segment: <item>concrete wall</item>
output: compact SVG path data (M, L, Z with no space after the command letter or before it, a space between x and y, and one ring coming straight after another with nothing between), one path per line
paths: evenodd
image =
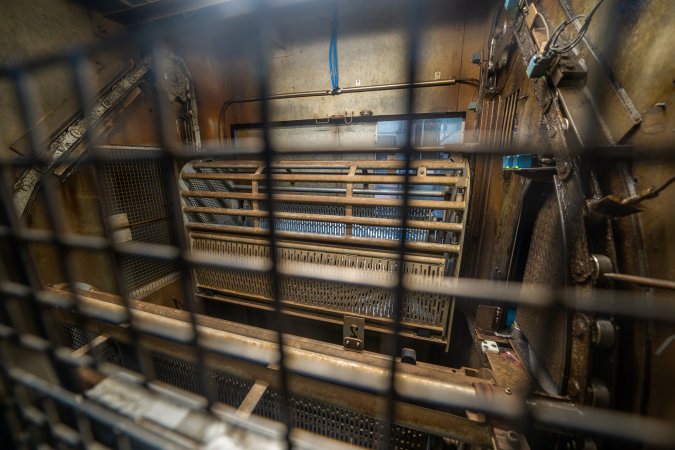
M338 51L340 86L369 85L406 82L407 78L406 70L409 14L395 1L390 8L374 8L363 2L361 7L355 9L350 2L343 2L339 10ZM488 32L491 2L471 2L463 0L429 2L432 7L422 12L423 18L416 81L433 80L437 71L441 78L479 78L479 68L471 63L471 54L482 49ZM326 2L325 12L286 20L271 31L272 56L269 60L270 72L270 94L315 90L331 90L328 59L332 10L331 2ZM322 118L337 114L358 114L363 110L372 111L374 115L402 114L406 112L406 92L396 91L350 94L328 97L281 100L273 101L271 119L277 121ZM477 88L471 85L459 85L418 89L415 110L419 112L466 112L469 102L477 98ZM257 69L253 55L255 50L250 42L242 42L238 51L222 55L229 74L228 97L221 100L258 95L254 74ZM259 104L252 103L233 105L226 116L227 134L231 123L257 121ZM467 116L467 128L473 128L473 112Z
M6 65L15 62L55 54L76 46L93 46L102 41L95 34L90 15L86 8L70 0L38 0L27 2L11 0L0 0L2 13L0 17L0 64ZM30 73L30 81L38 112L36 127L45 139L61 128L80 108L73 82L72 67L58 65L43 67ZM103 231L94 171L88 167L82 167L75 174L59 185L60 210L65 212L64 216L68 232L89 235L102 235ZM114 144L154 145L158 143L151 98L143 93L131 105L128 111L115 125L106 142ZM15 93L15 86L4 78L0 83L0 122L3 128L0 134L0 151L7 155L28 154L27 129L21 118ZM91 252L78 251L71 253L75 279L111 292L116 290L113 276L111 255L106 252ZM93 76L91 81L94 89L100 90L118 76L120 72L130 65L135 53L133 49L121 48L116 50L96 53L90 59ZM30 248L42 280L49 285L65 281L63 255L52 245L34 243ZM39 191L26 221L27 226L39 229L52 229L52 224L47 216L44 195Z
M95 35L89 13L86 8L70 0L36 0L28 2L12 0L0 0L0 30L0 64L4 65L41 56L57 54L67 48L92 45L102 40ZM42 68L32 74L30 78L37 103L40 132L46 136L53 132L78 109L73 87L72 71L68 67L56 65ZM2 78L0 82L0 121L4 129L0 136L0 151L7 152L11 146L23 154L22 145L15 145L24 135L27 129L21 121L12 83ZM123 51L100 53L91 58L92 69L97 76L92 80L95 88L102 88L128 63L129 56Z

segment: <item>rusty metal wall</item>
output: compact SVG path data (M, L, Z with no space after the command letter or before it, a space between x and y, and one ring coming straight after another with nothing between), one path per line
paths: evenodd
M616 154L604 161L600 159L591 162L602 195L614 194L625 197L653 186L660 186L675 173L672 151L675 121L672 105L675 100L673 59L664 55L673 53L675 45L670 37L675 28L675 4L667 1L635 1L607 0L601 7L588 33L588 39L594 50L606 63L624 92L633 102L639 121L631 124L616 92L606 88L593 90L598 102L598 111L612 130L623 130L614 153L626 148L623 159ZM670 325L636 320L619 320L621 345L620 374L616 384L617 406L626 410L655 413L673 417L672 400L665 374L672 370L672 347L661 347L675 331ZM475 182L489 190L475 189L477 199L482 202L483 218L473 216L469 226L478 226L485 239L469 241L466 249L473 255L466 272L482 278L506 279L520 206L525 190L525 179L501 172L501 161L491 160L476 173ZM674 191L672 187L642 205L643 211L632 216L612 219L610 233L616 247L617 271L667 280L674 280L675 230ZM537 102L532 82L526 77L520 53L510 56L514 63L506 74L501 99L519 91L518 116L513 132L513 142L517 148L540 154L550 149L551 130L544 127L544 112ZM556 336L554 347L540 348L545 358L558 360L550 366L561 389L564 379L566 360L572 352L569 335L572 327L561 322L556 326L561 332L530 328L530 334L549 333ZM593 0L544 0L535 3L552 30L567 17L563 6L578 15L587 12L597 3ZM665 290L642 288L633 284L623 283L617 287L633 290L645 301L652 294L669 294ZM490 104L498 101L493 98L484 103L481 113L481 133L490 127L492 116ZM554 235L536 235L546 241L531 244L540 249L557 245ZM559 217L558 211L543 209L538 220L554 223ZM542 261L540 250L530 248L530 258ZM539 265L538 270L544 279L552 267ZM520 320L536 325L537 319L529 320L521 315ZM604 366L604 362L591 360L589 365ZM544 251L545 261L551 252Z

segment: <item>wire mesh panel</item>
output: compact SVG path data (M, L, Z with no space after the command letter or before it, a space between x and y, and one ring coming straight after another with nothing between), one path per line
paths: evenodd
M175 246L176 242L171 224L166 190L163 186L163 179L172 169L159 161L143 158L148 152L162 152L158 148L140 147L134 148L107 146L100 147L100 151L114 154L115 161L106 162L101 165L102 189L107 212L116 229L114 234L120 242L134 241ZM122 274L120 282L136 297L174 281L178 272L176 264L165 261L160 261L141 256L122 256L120 262Z
M426 448L428 437L426 433L399 426L394 426L390 438L390 442L386 445L382 443L384 423L380 420L351 412L331 405L307 399L292 397L290 401L292 420L300 428L365 448L376 448L383 446L394 449L422 449ZM268 390L259 401L253 413L276 420L280 420L280 396L278 392Z

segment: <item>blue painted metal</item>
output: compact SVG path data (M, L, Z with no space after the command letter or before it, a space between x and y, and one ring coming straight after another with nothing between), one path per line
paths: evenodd
M515 155L508 155L503 157L503 162L502 166L503 170L511 170L528 169L534 167L534 155L530 154L517 154Z

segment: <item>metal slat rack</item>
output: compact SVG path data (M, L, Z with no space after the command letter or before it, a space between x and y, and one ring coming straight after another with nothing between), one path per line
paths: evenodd
M338 268L352 268L372 272L398 272L398 256L395 250L401 237L400 216L403 205L403 161L276 161L272 167L275 205L275 226L279 240L276 244L279 264L305 263ZM192 248L222 258L269 258L270 242L263 237L269 233L269 212L266 206L265 164L261 161L213 161L188 164L182 169L181 182L188 238ZM407 251L404 272L430 282L437 278L457 276L461 255L470 182L468 161L460 156L453 160L413 160L410 169L411 197L406 235ZM349 286L337 280L330 282L283 277L281 285L282 300L289 313L340 323L344 315L365 317L367 329L381 330L390 328L393 317L392 294L386 290ZM228 302L228 296L214 297L214 293L229 295L236 302L246 299L252 307L269 307L273 301L269 276L242 271L198 267L195 271L196 291ZM401 320L404 335L447 344L454 304L451 298L412 292L401 300Z
M430 435L480 448L497 448L502 438L525 443L517 431L540 430L599 436L664 448L675 446L675 428L664 420L542 396L534 389L513 392L468 370L400 362L399 338L422 325L447 340L447 319L453 299L500 302L552 311L560 308L671 322L675 321L674 299L655 295L637 302L635 293L597 289L577 295L576 291L533 287L523 291L520 284L456 278L465 220L432 220L425 210L465 211L468 192L433 197L417 189L428 184L470 189L466 160L420 162L409 131L403 146L390 152L405 155L399 162L352 161L307 175L307 163L279 161L279 157L304 152L275 149L269 137L270 119L266 48L260 35L268 23L294 11L284 2L231 1L222 14L252 21L248 34L259 42L256 68L260 94L264 145L260 148L195 148L178 145L170 137L175 128L162 84L163 45L179 38L169 30L142 31L107 41L100 46L137 45L150 60L150 84L157 92L154 113L160 127L161 147L148 153L108 152L92 144L84 154L51 154L36 124L38 103L31 76L41 68L64 64L72 71L84 118L94 119L87 55L100 48L78 49L2 67L0 77L12 86L31 141L30 155L0 159L0 239L5 266L0 281L0 391L7 432L18 448L355 448L350 444L384 448L424 448ZM101 171L106 163L151 161L171 169L187 164L180 178L174 170L161 170L172 242L115 241L110 222L103 237L71 232L64 221L57 180L49 173L54 159ZM390 333L388 352L348 352L339 346L295 336L284 324L289 306L324 318L350 310ZM185 311L131 299L120 259L135 257L162 262L178 269ZM276 317L277 330L266 330L204 316L198 297L205 289L234 293L269 306ZM119 296L79 286L73 263L77 251L105 251L115 255L114 274ZM15 174L38 167L37 185L51 226L47 230L29 227L15 208ZM36 244L53 246L58 253L66 284L60 288L49 287L40 279L30 247ZM411 1L405 62L408 83L416 79L420 15L427 11L419 2ZM366 301L349 297L363 291L376 292L383 304L369 312ZM467 157L495 149L461 144L447 150ZM333 303L311 304L313 295L341 290L346 294ZM406 119L413 118L415 89L408 88L406 98ZM346 149L316 148L311 153L330 155L351 153ZM307 183L327 183L325 196L309 190ZM329 222L335 231L327 234L314 233ZM347 255L341 252L348 243L358 248ZM395 170L387 175L361 169ZM392 207L381 217L372 210ZM396 185L379 191L372 184ZM456 255L455 266L449 266L448 255ZM430 170L449 170L432 178Z

